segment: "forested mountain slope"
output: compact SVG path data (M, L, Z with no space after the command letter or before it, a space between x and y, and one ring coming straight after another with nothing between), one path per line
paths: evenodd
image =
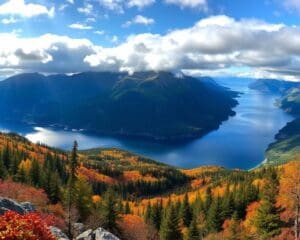
M17 75L0 82L0 119L12 121L23 121L29 123L36 123L44 125L54 124L104 133L105 134L141 137L159 140L169 140L182 139L201 136L206 133L219 127L220 123L235 113L231 110L238 102L234 99L237 94L216 84L207 78L197 79L183 75L177 76L169 72L141 72L130 75L123 73L101 72L86 72L69 76L63 75L44 76L38 73Z

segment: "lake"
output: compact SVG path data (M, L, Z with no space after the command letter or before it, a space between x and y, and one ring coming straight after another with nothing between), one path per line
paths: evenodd
M215 80L219 83L232 89L244 93L238 98L239 104L234 110L237 114L222 124L218 130L212 132L201 138L179 143L165 143L151 142L144 140L129 139L101 136L79 131L64 130L19 124L5 123L0 123L0 130L16 132L26 137L33 142L41 142L51 146L69 150L72 146L74 140L78 141L80 149L84 149L98 147L116 147L131 151L174 166L185 168L190 168L205 165L218 165L230 168L250 169L256 166L264 160L264 152L268 145L274 140L274 135L288 122L294 118L274 106L274 101L279 96L268 94L263 94L258 91L249 89L248 84L254 80L249 79L229 78L223 78Z

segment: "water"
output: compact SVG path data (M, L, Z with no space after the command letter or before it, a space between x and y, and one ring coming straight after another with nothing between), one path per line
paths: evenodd
M234 90L244 93L238 100L239 104L234 110L238 113L233 117L223 123L219 129L210 133L202 138L182 143L155 143L147 141L102 136L90 134L83 132L60 130L49 128L8 123L0 123L0 130L17 132L23 135L33 142L41 142L51 146L57 147L69 150L74 140L78 140L80 149L84 149L98 147L116 147L128 150L178 167L189 168L205 165L218 165L230 168L234 168L249 169L256 166L264 160L264 152L270 142L274 141L274 136L287 122L292 120L292 117L274 106L274 101L279 96L265 94L252 90L247 87L251 79L246 79L229 78L216 80L223 85L227 86Z

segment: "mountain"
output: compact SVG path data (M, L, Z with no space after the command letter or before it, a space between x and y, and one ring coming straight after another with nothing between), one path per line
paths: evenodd
M294 115L299 115L300 113L300 87L296 88L292 88L289 92L289 93L285 95L281 98L277 100L276 105L281 108L285 111Z
M300 87L300 83L296 82L290 82L286 81L263 79L265 80L258 80L249 86L250 88L265 92L273 93L281 95L281 97L277 99L275 105L287 112L294 115L296 119L290 122L278 132L275 136L275 141L269 145L266 151L266 160L263 164L272 165L276 165L288 162L296 158L300 153Z
M249 88L257 90L268 93L280 94L281 95L285 94L290 90L294 88L298 88L300 87L300 83L296 82L285 81L273 79L259 79L249 84Z
M0 89L1 93L0 100L0 118L5 120L31 122L43 125L58 124L74 128L83 129L111 135L119 135L150 138L160 140L182 139L192 137L200 136L214 129L218 128L221 123L235 113L231 110L238 102L234 99L238 94L216 84L209 78L198 79L182 75L178 76L168 72L140 72L129 75L124 73L102 72L86 72L69 76L65 75L59 75L45 76L37 73L17 75L0 82Z

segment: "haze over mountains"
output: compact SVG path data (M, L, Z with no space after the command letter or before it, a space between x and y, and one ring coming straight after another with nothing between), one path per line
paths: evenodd
M16 75L0 82L0 88L1 94L0 98L1 120L20 121L31 123L36 123L44 125L57 124L72 128L85 129L106 134L143 137L162 140L179 139L200 136L216 128L225 120L234 113L232 109L237 103L235 99L236 93L218 85L211 78L202 78L198 79L186 76L176 76L169 72L140 72L129 75L124 73L102 72L85 72L70 76L64 75L57 75L45 76L37 73Z

